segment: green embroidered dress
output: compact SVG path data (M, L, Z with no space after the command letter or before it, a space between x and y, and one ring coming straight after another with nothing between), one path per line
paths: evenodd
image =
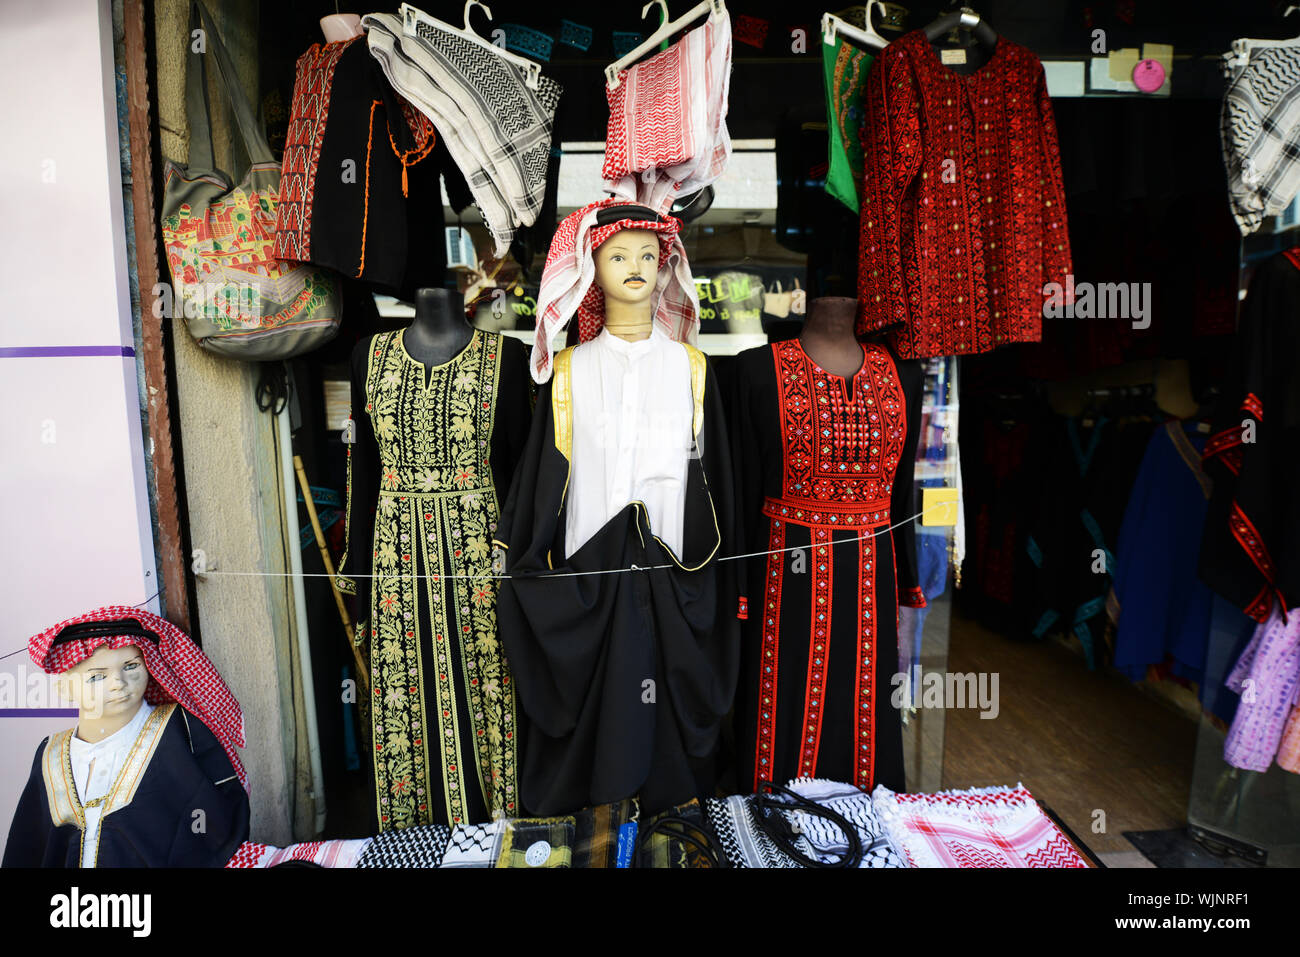
M491 546L500 507L526 438L531 416L531 384L525 347L518 340L476 329L467 348L441 366L425 367L406 352L401 331L382 333L359 343L352 356L352 395L355 441L348 450L348 545L337 576L341 589L357 595L358 636L368 636L374 777L379 832L428 823L470 823L517 814L518 728L514 689L496 635L497 580L491 577Z

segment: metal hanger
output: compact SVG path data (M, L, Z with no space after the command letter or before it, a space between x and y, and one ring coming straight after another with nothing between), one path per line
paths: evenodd
M484 38L470 26L470 12L474 6L480 7L489 20L493 19L490 7L478 0L467 0L464 9L464 28L458 28L437 19L406 2L402 4L399 11L402 18L404 33L409 36L414 35L415 23L422 22L437 30L453 34L493 52L497 56L517 66L524 71L526 85L535 90L539 85L541 70L537 63L524 57L514 54Z
M621 72L659 45L663 41L706 13L718 16L726 16L726 7L723 0L704 0L678 19L669 22L666 0L652 0L642 8L642 20L646 17L652 7L659 4L663 12L663 23L644 41L628 53L605 68L606 81L609 89L615 89L619 86Z
M928 41L933 42L955 29L969 31L981 45L991 50L997 45L997 35L978 13L969 7L961 7L960 9L941 16L924 28L924 33Z
M865 28L856 27L834 14L827 12L823 14L821 25L824 43L832 46L837 35L846 38L859 45L876 49L881 49L888 45L889 41L878 33L872 25L872 7L880 7L883 11L885 4L880 0L868 0L865 6Z

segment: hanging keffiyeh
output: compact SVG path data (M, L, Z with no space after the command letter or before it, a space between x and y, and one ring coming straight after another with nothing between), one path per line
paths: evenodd
M699 301L679 233L682 223L672 216L659 216L644 207L611 198L577 210L562 221L555 234L545 264L537 302L537 329L532 352L532 375L539 384L550 379L552 359L549 342L577 313L580 342L596 338L605 323L604 293L594 283L595 271L594 250L617 231L628 229L652 230L660 235L660 257L652 310L656 324L672 339L694 344L699 322Z
M621 72L617 86L606 91L610 112L602 177L614 195L641 203L659 212L666 212L677 197L692 194L713 182L721 174L732 152L726 121L731 63L731 32L729 16L711 14L704 24L690 31L668 49Z
M1265 217L1280 214L1300 192L1300 44L1251 48L1248 41L1238 40L1224 58L1223 69L1228 84L1221 115L1221 132L1233 214L1244 236L1257 230Z
M541 76L536 90L528 88L523 71L514 63L469 40L416 19L413 35L404 32L402 19L389 14L370 14L363 18L369 49L398 93L414 104L432 123L461 171L494 241L494 257L504 258L517 227L533 224L545 198L554 114L562 89L555 81Z
M245 745L242 709L209 659L179 628L153 613L129 606L107 606L54 625L29 640L28 649L32 662L49 674L62 674L93 655L102 646L117 650L135 644L141 651L149 676L144 699L154 705L175 702L202 721L222 745L244 788L248 789L247 776L235 749Z

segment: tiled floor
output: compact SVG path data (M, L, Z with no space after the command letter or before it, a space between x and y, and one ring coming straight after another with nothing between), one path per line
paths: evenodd
M1081 657L1053 641L1033 644L1010 641L954 613L948 667L953 672L998 672L1000 711L995 719L981 719L975 709L953 709L946 714L943 787L967 787L1022 783L1037 797L1048 804L1108 867L1150 866L1121 832L1184 827L1196 739L1196 723L1114 675L1088 671Z

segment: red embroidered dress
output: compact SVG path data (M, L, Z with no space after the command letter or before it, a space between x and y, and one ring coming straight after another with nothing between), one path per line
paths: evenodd
M851 379L824 372L794 340L746 351L737 357L732 408L733 457L740 486L744 553L771 552L750 560L740 615L746 620L736 712L741 782L745 787L805 775L848 781L868 790L876 783L903 787L901 727L898 710L891 705L892 678L897 669L897 604L925 605L917 584L913 522L888 530L912 514L912 481L922 380L919 363L895 363L885 346L863 344L863 367Z
M1031 51L1001 37L989 61L967 77L944 66L920 29L894 41L873 64L866 86L866 118L861 128L865 165L860 224L858 333L892 328L891 342L900 358L986 352L1006 343L1040 341L1044 284L1065 282L1071 259L1056 129L1041 62Z

